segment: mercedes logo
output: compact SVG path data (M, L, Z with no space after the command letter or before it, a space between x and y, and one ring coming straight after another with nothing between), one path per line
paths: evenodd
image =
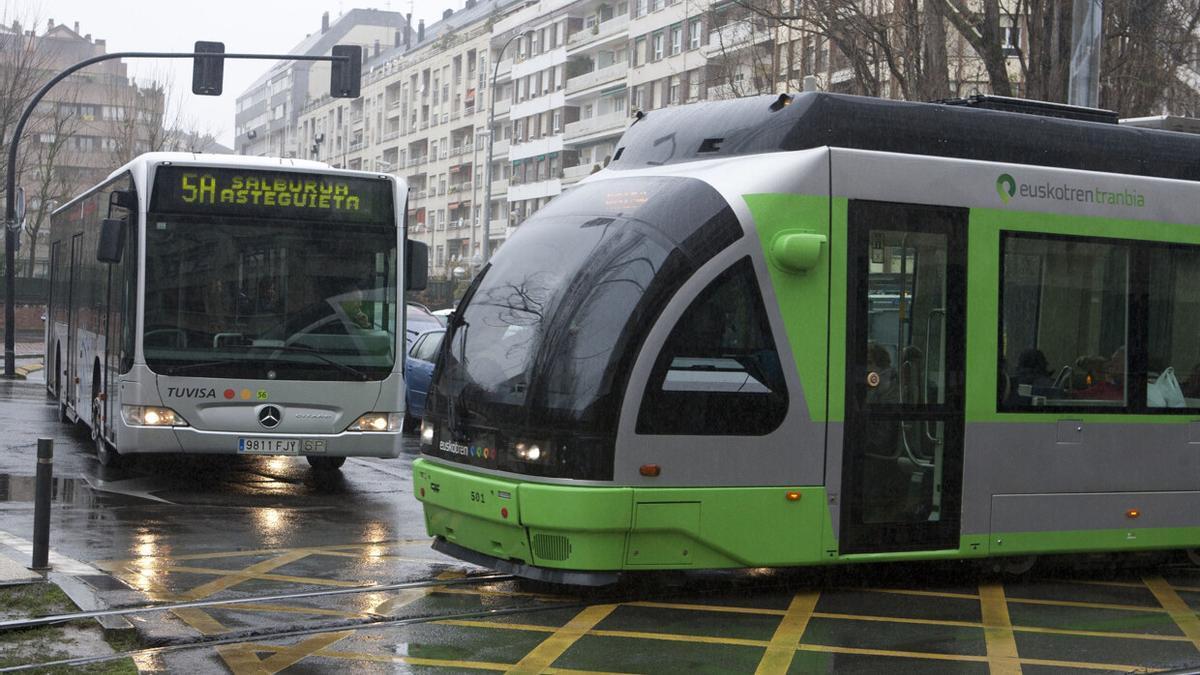
M272 405L268 405L260 409L258 413L258 420L261 426L268 429L272 429L278 426L282 418L282 413L278 407Z

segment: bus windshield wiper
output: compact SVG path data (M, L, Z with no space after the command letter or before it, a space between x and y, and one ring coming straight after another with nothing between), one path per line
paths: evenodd
M248 350L272 350L285 352L306 354L314 357L334 367L343 372L354 376L364 381L369 381L369 376L359 370L335 360L312 348L292 345L255 345L235 345L235 347Z

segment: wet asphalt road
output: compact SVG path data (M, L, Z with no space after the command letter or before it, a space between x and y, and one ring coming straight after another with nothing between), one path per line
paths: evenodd
M957 563L863 566L835 569L648 576L608 589L583 593L512 581L451 585L487 572L432 552L408 478L417 443L409 438L404 455L394 460L349 460L339 475L318 477L302 458L236 457L149 457L117 471L99 466L83 428L59 424L39 382L0 382L0 535L30 539L35 448L38 436L54 437L56 478L51 548L90 567L76 573L108 607L236 599L245 602L138 615L131 619L145 646L224 640L221 645L143 653L135 660L144 671L193 672L547 672L857 672L1086 673L1177 668L1200 664L1200 568L1150 559L1135 567L1075 557L1051 562L1031 577L1001 580L975 566ZM350 590L344 595L263 599L266 595ZM408 588L373 588L405 582L432 582Z

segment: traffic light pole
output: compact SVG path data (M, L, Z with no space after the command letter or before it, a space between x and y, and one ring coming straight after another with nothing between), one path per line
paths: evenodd
M26 106L16 125L9 143L5 184L5 318L4 378L15 379L15 276L17 239L20 226L16 217L16 182L18 145L25 127L36 106L52 87L75 72L93 64L113 59L140 58L218 58L308 61L348 62L352 57L342 54L326 56L195 52L189 53L155 52L120 52L93 57L77 63L60 72L37 91Z

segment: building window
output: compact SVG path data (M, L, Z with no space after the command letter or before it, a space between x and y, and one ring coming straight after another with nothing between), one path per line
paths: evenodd
M671 40L671 54L674 55L681 53L683 44L683 28L682 24L673 26L670 30Z
M640 37L635 40L635 44L633 54L633 66L637 67L642 65L646 62L647 44L646 38Z
M665 38L664 32L660 31L653 34L652 38L653 42L653 61L661 60L664 56Z
M689 23L689 49L698 49L701 45L701 20L697 18L695 19L691 19Z
M678 76L672 76L670 79L668 92L667 103L669 105L674 105L680 103L679 95L680 93L680 80Z

